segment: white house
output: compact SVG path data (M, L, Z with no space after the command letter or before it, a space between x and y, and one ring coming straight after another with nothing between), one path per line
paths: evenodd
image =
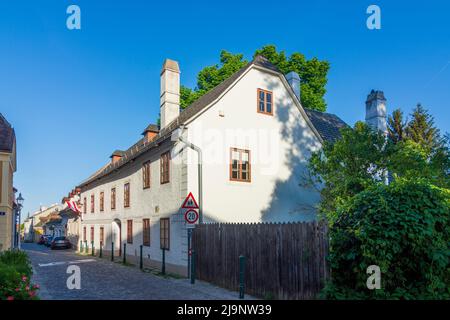
M316 189L302 185L308 159L312 151L318 150L325 140L333 140L339 137L339 129L347 125L335 115L304 109L300 101L300 80L297 74L292 72L286 76L261 56L257 56L254 60L196 101L180 113L180 70L177 61L166 60L161 71L161 126L150 125L143 132L144 137L126 151L116 150L111 157L111 161L79 186L84 215L79 237L98 248L101 240L105 253L114 245L115 254L121 254L124 242L130 258L138 256L140 244L145 246L143 250L146 263L159 265L162 255L161 248L165 247L167 268L174 272L185 274L187 263L187 231L181 204L190 191L199 201L198 184L198 164L197 153L182 142L173 138L176 132L186 142L191 143L202 150L203 192L203 222L273 222L306 221L315 219L315 206L320 199ZM379 108L376 100L370 110Z

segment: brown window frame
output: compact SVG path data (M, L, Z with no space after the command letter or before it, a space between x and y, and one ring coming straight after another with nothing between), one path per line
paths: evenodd
M91 230L90 237L91 242L95 241L95 230L94 226L91 226Z
M170 250L170 218L161 218L160 221L160 247L161 249Z
M111 188L111 210L115 210L116 208L116 188L114 187L115 188Z
M99 236L100 244L104 244L104 227L102 227L104 226L100 227L99 232Z
M170 150L166 152L162 153L160 159L160 184L165 184L170 182L170 161L171 163Z
M243 182L251 183L251 151L249 150L236 148L232 147L231 149L230 147L230 158L229 173L230 181ZM248 178L246 179L242 179L242 154L247 152L248 156ZM239 158L237 174L238 178L233 178L233 152L238 152L239 154Z
M84 204L83 213L86 214L87 214L87 203L88 205L87 201L87 197L84 197Z
M151 165L150 167L151 162L149 161L148 161L144 163L142 168L143 180L143 189L147 189L151 187L151 170L150 172Z
M95 195L93 194L91 194L91 212L92 214L95 213Z
M143 246L147 246L149 247L151 243L151 234L150 219L143 219L142 224L143 243Z
M132 244L133 242L133 220L127 220L127 242L128 244Z
M128 182L124 184L124 208L129 208L130 206L131 201L130 200L130 183Z
M263 114L269 115L273 115L274 104L273 103L273 92L271 91L266 90L258 88L257 91L257 112ZM267 111L268 102L267 97L268 94L270 94L270 112ZM261 99L260 94L263 93L264 97L264 101L261 101ZM264 110L261 110L260 105L261 102L263 102Z
M87 236L87 232L86 227L85 225L83 228L83 241L86 242L87 238L86 240Z
M100 200L99 198L100 204L100 212L103 212L104 210L104 192L102 192L104 191L100 192Z

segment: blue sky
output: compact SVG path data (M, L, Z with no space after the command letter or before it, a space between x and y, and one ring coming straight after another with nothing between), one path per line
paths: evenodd
M195 76L202 67L216 63L221 49L244 54L250 60L255 49L267 44L273 44L289 53L300 51L309 58L316 56L331 63L326 97L329 112L337 114L349 124L364 118L364 101L371 88L384 90L390 112L399 106L408 114L418 101L428 108L442 131L449 131L450 71L450 1L323 1L219 1L159 1L155 3L148 1L51 0L31 1L14 0L0 2L0 110L15 127L18 145L18 170L14 183L26 199L24 213L33 212L39 205L57 202L78 183L104 164L113 150L127 148L138 140L143 128L157 119L159 110L159 73L164 58L179 60L182 76L182 84L195 86ZM380 5L382 17L382 30L366 29L366 8L371 4ZM82 30L66 29L66 9L72 3L81 7Z

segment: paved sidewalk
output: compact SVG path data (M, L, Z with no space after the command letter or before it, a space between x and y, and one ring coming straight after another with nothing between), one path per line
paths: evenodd
M136 267L125 266L120 263L89 256L82 256L70 250L53 250L41 245L25 243L21 246L28 254L32 262L34 273L32 280L41 286L39 297L44 300L109 300L113 299L124 300L232 300L238 299L238 292L234 292L197 280L195 284L191 285L189 279L179 279L163 277L141 271ZM68 290L66 283L68 278L71 274L66 274L67 268L71 264L79 265L81 272L81 290ZM245 298L252 299L250 296Z

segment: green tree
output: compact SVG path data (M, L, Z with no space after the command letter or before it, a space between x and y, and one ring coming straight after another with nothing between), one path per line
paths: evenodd
M296 52L287 57L284 51L278 52L274 45L269 45L257 50L254 55L263 55L283 73L286 74L291 71L297 72L301 79L301 99L302 105L306 108L322 111L326 111L326 104L324 97L326 91L325 87L327 83L327 75L329 68L329 63L326 61L321 61L316 58L308 60L300 53ZM184 109L196 100L229 77L248 63L244 58L242 54L233 54L223 49L220 54L220 64L213 65L204 68L197 74L197 83L195 89L191 89L181 85L180 93L181 97L180 106Z
M387 162L385 142L385 138L383 134L374 131L366 124L362 122L357 122L353 128L347 127L341 130L342 137L334 143L325 142L323 148L312 155L309 165L313 178L317 182L322 185L321 191L322 199L320 205L320 212L332 223L336 218L337 207L344 203L357 194L363 191L377 182L382 181L382 177L387 167Z
M439 130L434 125L434 119L422 105L418 104L414 110L411 116L413 118L409 122L406 129L408 139L410 139L426 148L430 148L431 149L440 147L442 143Z
M403 121L403 112L399 109L397 109L393 111L392 115L388 117L388 135L391 140L395 143L397 143L401 141L406 137L406 133L407 121Z
M247 64L249 62L244 59L242 54L233 54L223 49L220 54L220 65L217 64L203 68L197 75L197 85L194 90L182 85L180 89L180 105L182 109L186 108L203 95L229 77Z

